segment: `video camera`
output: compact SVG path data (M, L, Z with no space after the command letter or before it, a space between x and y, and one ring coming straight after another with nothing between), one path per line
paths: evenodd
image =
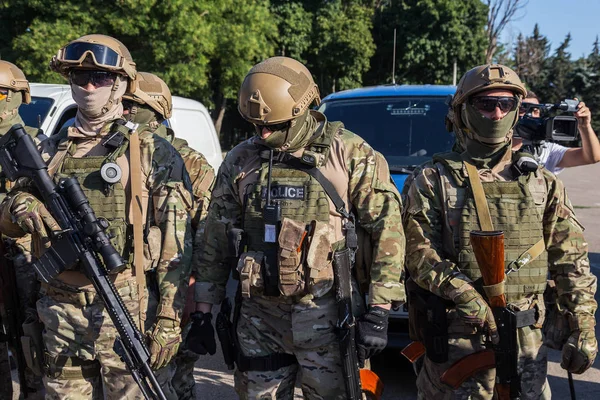
M553 104L538 104L522 103L521 107L527 107L527 112L519 121L515 127L514 136L533 142L549 141L558 142L570 142L576 140L578 132L578 124L577 120L572 114L577 111L578 100L566 99L559 103ZM540 117L534 117L531 112L536 108L540 110ZM557 111L562 111L558 116ZM572 115L565 115L567 113Z

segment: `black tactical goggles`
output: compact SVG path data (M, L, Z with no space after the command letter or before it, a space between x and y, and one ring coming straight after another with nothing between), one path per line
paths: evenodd
M98 87L112 86L115 82L116 78L116 74L104 71L75 70L72 70L69 74L70 82L74 84L82 87L88 84L88 82L91 82L93 86Z
M290 121L280 123L267 125L263 125L255 124L256 128L260 131L264 128L272 132L281 131L287 130L290 126Z
M471 97L470 102L471 105L480 111L490 112L494 111L497 106L501 111L505 113L512 111L516 109L518 103L517 98L513 97L480 96L476 97Z
M89 53L93 54L96 64L113 67L117 67L120 65L121 57L119 54L107 46L100 44L81 42L74 42L65 47L62 58L65 62L76 62L80 61Z

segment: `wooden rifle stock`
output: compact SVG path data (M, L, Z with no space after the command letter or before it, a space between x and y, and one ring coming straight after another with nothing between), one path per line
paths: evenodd
M405 357L412 363L414 363L421 357L426 353L426 349L422 342L414 341L405 347L400 353Z
M485 286L490 286L500 284L504 281L505 277L504 244L504 233L501 231L470 231L470 240L477 263ZM496 363L496 368L497 378L495 387L499 400L506 400L511 399L511 389L510 382L502 382L503 379L498 379L499 367ZM506 297L503 292L488 297L488 302L493 309L501 309L506 308L507 304ZM502 321L497 321L498 324L502 324ZM500 340L504 340L501 336Z

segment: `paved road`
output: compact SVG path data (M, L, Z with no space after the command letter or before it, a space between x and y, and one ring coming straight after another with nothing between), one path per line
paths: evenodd
M593 272L600 277L600 164L592 166L580 167L568 169L561 173L560 177L564 182L579 219L586 228L585 234L589 244L590 258ZM401 400L416 399L415 377L411 367L403 358L398 356L396 352L389 351L374 361L373 368L381 377L386 385L383 396L385 400ZM197 399L210 399L229 400L238 399L233 389L233 380L231 374L227 372L220 355L210 358L205 356L198 362L196 370L197 390ZM583 375L575 376L575 385L578 400L590 400L600 398L600 357L593 367ZM570 398L567 376L566 372L560 368L560 353L552 350L549 357L549 380L554 398L566 400ZM596 327L597 337L600 337L600 328ZM596 298L600 303L600 294L596 294Z

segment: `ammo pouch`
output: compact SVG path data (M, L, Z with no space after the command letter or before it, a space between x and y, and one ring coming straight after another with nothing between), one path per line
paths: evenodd
M162 247L162 235L160 229L156 226L151 226L148 230L144 243L143 247L144 261L144 271L147 272L155 269L159 260Z
M264 284L262 275L264 267L264 256L262 251L251 252L242 253L238 261L237 268L237 274L238 272L242 298L251 298L252 288L259 289L264 289Z
M44 348L42 336L43 326L41 322L37 318L33 319L28 318L22 325L23 332L23 336L20 338L26 364L31 370L35 376L43 376L44 366Z
M406 285L408 296L409 320L409 337L413 340L423 343L426 349L426 355L432 362L439 363L444 363L448 361L448 323L446 311L447 303L441 298L418 286L412 279L408 279Z
M306 258L307 276L306 280L308 292L316 298L321 297L330 291L334 283L334 278L332 262L332 246L329 231L329 225L325 223L316 221L312 221L309 229L310 235Z
M279 291L284 296L294 296L304 293L305 281L303 266L303 243L306 236L306 224L283 217L281 228L278 238L278 253L277 262L279 278Z

